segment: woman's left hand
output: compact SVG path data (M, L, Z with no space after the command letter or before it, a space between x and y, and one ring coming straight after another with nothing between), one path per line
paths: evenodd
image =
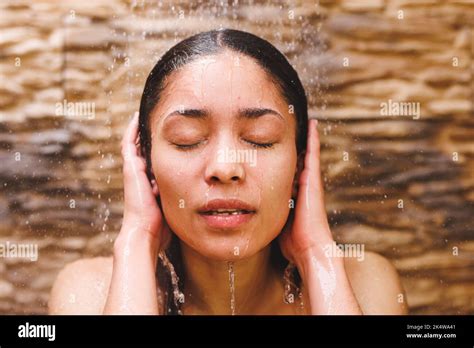
M304 166L299 178L299 185L295 211L293 220L288 223L279 240L283 255L290 261L298 265L300 258L310 250L318 249L322 251L324 247L331 246L334 242L329 226L325 209L323 189L320 172L320 143L317 128L318 121L310 118L308 128L308 138Z
M279 239L281 249L284 256L296 265L304 284L308 289L312 314L362 314L345 272L344 259L338 255L334 255L332 248L337 248L331 233L325 209L323 189L320 172L320 143L317 128L317 120L309 120L307 148L304 163L304 168L300 174L297 200L293 220L288 222Z

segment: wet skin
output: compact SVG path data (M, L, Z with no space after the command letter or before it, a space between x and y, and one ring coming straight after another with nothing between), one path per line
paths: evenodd
M132 120L126 132L122 146L124 161L124 217L122 229L115 243L113 259L88 260L66 268L59 277L52 294L50 309L52 313L62 313L70 308L61 300L71 285L64 284L76 268L85 268L83 275L94 274L108 291L101 290L102 302L89 306L103 313L138 313L159 314L164 310L159 304L154 276L158 252L167 246L171 229L180 239L185 273L185 296L184 314L230 314L230 302L228 260L234 263L235 276L236 312L240 314L355 314L375 312L400 313L405 312L405 303L397 301L403 292L394 269L385 259L368 252L364 262L325 256L324 248L334 243L326 217L319 165L319 139L315 121L309 122L308 145L302 172L298 171L298 160L295 143L296 123L288 105L276 86L261 68L251 59L226 50L221 54L197 60L170 75L161 100L152 113L150 123L152 138L152 169L155 179L150 184L145 173L145 163L135 143L137 138L137 116ZM269 261L269 243L277 237L284 256L296 264L303 279L305 310L299 311L297 302L288 305L283 302L282 274L278 274ZM238 199L251 207L252 213L243 220L228 216L203 217L201 209L216 199ZM224 149L256 151L256 164L219 161L218 154ZM290 210L289 202L295 187L299 187L294 220L284 229ZM378 287L384 289L379 297L366 298L365 293ZM382 282L375 281L368 274L383 269ZM163 212L156 204L156 195L161 197ZM73 292L81 292L82 285Z

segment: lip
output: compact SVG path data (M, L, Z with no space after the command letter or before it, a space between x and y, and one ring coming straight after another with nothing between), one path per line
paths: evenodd
M255 216L256 210L252 205L243 201L236 199L215 199L210 201L197 210L199 214L209 227L219 229L235 229L247 223ZM211 215L211 212L219 209L230 209L241 210L241 213L224 215Z

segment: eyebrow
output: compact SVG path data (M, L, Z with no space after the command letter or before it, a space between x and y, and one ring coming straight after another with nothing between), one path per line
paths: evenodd
M273 109L252 107L253 108L243 108L238 111L238 118L250 119L254 119L258 118L267 114L271 114L276 116L280 118L284 121L284 117L279 113ZM211 113L205 109L184 109L176 110L168 114L165 119L171 116L182 116L190 118L199 119L205 119L209 117Z

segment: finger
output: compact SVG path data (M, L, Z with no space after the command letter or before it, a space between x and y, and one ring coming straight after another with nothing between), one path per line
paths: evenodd
M124 156L125 157L137 155L138 152L136 144L138 132L138 112L135 113L126 130L124 135L122 144Z
M319 164L320 148L319 135L317 129L317 120L311 118L309 122L308 132L308 136L307 147L304 166L307 171L308 171L306 179L309 180L316 180L319 172Z
M299 205L298 210L304 209L305 213L310 215L315 223L323 223L327 224L327 220L324 203L322 183L320 171L320 144L319 135L317 129L317 120L309 119L307 147L304 164L304 168L300 176L298 197Z
M307 146L304 163L304 168L301 174L299 182L300 188L304 188L303 193L305 198L309 199L321 190L320 163L320 148L319 135L317 129L317 120L311 119L309 121L307 140ZM309 198L305 193L310 193Z
M139 154L139 152L135 143L138 135L138 112L135 113L124 134L122 146L123 162L123 171L124 181L128 184L124 184L124 191L126 202L134 196L142 206L148 198L146 193L144 193L146 183L150 184L146 175L145 170L146 167L144 159Z

